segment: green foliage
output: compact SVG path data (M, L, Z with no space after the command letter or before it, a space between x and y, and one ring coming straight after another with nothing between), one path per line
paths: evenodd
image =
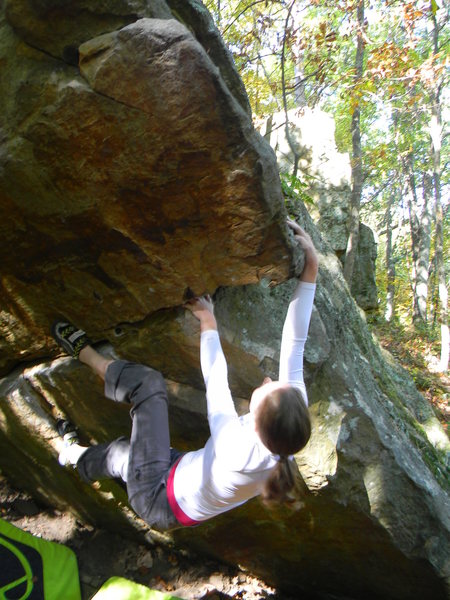
M285 197L294 200L300 201L308 205L314 205L314 200L307 194L305 190L309 188L308 183L301 181L297 176L290 174L281 172L280 175L280 179L283 192Z
M448 170L450 137L436 126L436 101L443 115L448 107L449 71L445 69L449 59L448 31L449 13L441 0L365 0L364 60L362 77L355 78L355 52L358 29L355 0L230 0L226 3L219 0L206 0L207 4L234 58L247 90L256 121L261 121L276 112L298 106L300 92L304 103L311 107L318 107L332 114L336 123L335 138L339 152L352 152L352 115L357 105L360 109L363 175L362 219L379 234L377 273L382 311L386 300L387 279L385 257L386 210L388 199L396 198L392 207L393 261L395 268L395 307L397 320L405 326L411 324L414 284L414 267L411 257L411 233L408 202L412 196L411 188L415 185L414 210L420 215L424 197L433 207L435 202L433 185L426 189L422 183L438 168L442 199L448 198ZM300 180L282 173L282 187L289 202L300 198L307 205L313 202L306 192L308 182L302 173ZM430 262L429 322L424 333L431 339L437 331L438 297L434 263ZM444 256L448 256L448 212L444 203ZM440 163L436 168L435 144L441 144ZM435 240L433 236L430 253L433 258Z

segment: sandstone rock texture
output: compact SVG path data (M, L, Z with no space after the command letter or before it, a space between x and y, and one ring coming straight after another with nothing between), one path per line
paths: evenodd
M57 313L83 323L94 336L122 321L135 321L160 308L181 304L188 289L198 294L225 285L255 282L263 278L277 283L288 277L292 256L286 230L278 176L271 150L254 130L248 114L231 93L219 71L190 31L175 19L142 18L126 25L139 3L97 3L98 14L92 13L88 2L32 2L6 3L6 16L2 20L2 153L1 192L2 204L2 307L6 315L1 351L0 368L7 369L15 362L49 352L48 325ZM64 62L65 48L76 46L80 68ZM122 19L125 27L105 33ZM166 5L157 14L172 16Z
M239 411L246 411L249 394L266 373L276 378L282 322L295 281L291 277L302 268L302 253L293 246L284 221L286 215L274 152L253 128L247 100L230 57L205 8L199 1L79 0L10 0L0 5L0 170L1 294L0 469L14 484L51 506L70 509L83 521L142 539L149 533L128 507L124 490L112 481L85 485L75 471L61 469L56 460L54 420L65 415L78 426L83 443L96 443L129 433L128 408L104 400L100 382L81 364L61 355L48 333L54 317L65 316L84 326L104 354L144 362L163 372L168 384L173 445L186 450L200 447L208 437L203 384L199 367L198 322L181 307L189 293L215 292L216 310L229 366L230 385ZM332 247L323 240L303 205L295 206L298 219L311 232L321 256L320 274L306 353L305 370L314 429L311 443L296 458L310 492L301 511L269 513L257 500L197 528L176 531L170 536L150 530L150 536L164 543L176 543L239 565L297 597L400 600L447 597L449 570L448 441L429 405L414 387L410 378L372 339L342 277L341 266Z

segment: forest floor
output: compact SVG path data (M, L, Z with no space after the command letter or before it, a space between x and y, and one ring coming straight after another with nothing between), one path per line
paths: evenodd
M440 348L439 341L430 340L420 335L412 328L405 328L391 323L379 322L373 322L370 326L382 347L389 351L414 379L417 388L433 407L437 416L446 432L450 435L449 427L450 419L450 405L449 401L450 391L450 378L448 372L444 373L438 372Z
M156 544L141 544L107 531L93 528L80 523L72 513L57 510L40 505L28 495L13 488L5 478L0 475L0 517L22 530L47 540L63 544L73 550L77 558L82 600L90 600L110 577L122 577L131 581L185 600L295 600L288 596L280 594L262 581L238 569L183 551L178 551Z

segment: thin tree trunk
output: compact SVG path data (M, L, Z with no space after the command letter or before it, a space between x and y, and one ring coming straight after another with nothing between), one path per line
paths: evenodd
M440 197L436 193L436 216L435 239L435 255L438 283L439 299L438 322L440 323L441 335L441 350L439 371L444 372L448 369L449 357L449 348L450 340L448 322L448 293L446 283L443 253L443 212ZM435 184L435 193L439 183Z
M296 32L298 41L296 44L295 50L297 55L294 67L294 92L295 104L300 108L307 107L305 80L306 82L304 71L304 53L300 43L302 38L301 33L297 28ZM296 19L300 23L300 14ZM295 16L294 21L295 23Z
M387 322L391 322L395 317L395 265L392 252L392 212L393 196L390 195L387 202L387 206L385 218L386 222L386 264L387 280L386 297L385 318Z
M424 255L422 251L424 233L422 230L421 218L419 218L418 211L419 202L418 200L412 153L408 155L403 162L403 166L409 190L408 199L408 207L411 239L412 261L412 270L411 274L413 297L413 311L412 320L416 327L420 323L426 323L426 294L424 304L422 300L425 290L422 280L428 281L428 263L426 266L426 277L424 274L424 270L421 265L421 256L423 263Z
M432 213L430 206L430 199L432 196L432 180L429 174L425 173L423 179L423 208L418 229L419 234L417 264L416 262L415 302L417 309L418 316L424 323L428 322L427 306L428 296L428 284L430 264L431 227Z
M285 22L281 58L281 72L282 86L283 104L285 116L285 133L288 144L293 155L293 170L292 174L294 178L297 176L299 160L300 158L297 145L291 134L289 127L290 123L289 121L287 97L285 64L286 60L286 45L289 23L295 3L295 0L293 0L289 8Z
M441 157L442 131L440 96L440 86L436 80L432 96L432 105L430 129L432 160L433 158L433 179L436 217L435 236L435 262L438 280L439 298L439 305L438 318L441 329L441 345L440 368L442 372L448 370L449 356L448 298L446 282L443 251L443 213L441 197ZM433 55L437 54L439 50L439 32L436 14L432 5L431 14L433 29Z
M439 299L438 320L441 330L441 344L440 371L444 372L448 369L449 357L449 346L450 340L448 322L448 292L447 288L444 262L443 241L444 237L443 230L443 213L441 197L440 168L440 149L441 139L432 138L433 172L433 177L435 204L435 264L438 283ZM433 104L433 111L438 127L441 128L441 120L439 98L437 95Z
M345 256L344 269L344 277L350 287L351 285L354 267L359 241L360 209L363 181L362 150L361 142L360 113L361 109L358 94L357 85L362 78L363 73L364 55L364 0L359 0L357 7L357 20L358 24L357 37L357 44L355 60L355 74L354 78L356 99L352 114L351 130L352 140L352 184L351 203L349 221L349 234Z

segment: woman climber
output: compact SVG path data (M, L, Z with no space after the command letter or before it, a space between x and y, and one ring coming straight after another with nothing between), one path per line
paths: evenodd
M204 448L182 454L170 447L167 392L162 374L148 367L121 360L110 360L100 355L91 345L85 333L69 323L56 323L53 328L53 336L67 352L93 369L105 381L105 395L111 400L130 403L132 424L130 441L123 438L87 448L80 446L73 433L67 432L59 463L74 465L87 482L105 478L121 478L126 484L130 505L147 524L157 529L167 530L182 526L198 525L259 495L267 502L293 502L296 494L296 465L291 456L307 444L311 431L303 373L303 354L313 303L318 265L318 258L310 236L296 223L288 218L288 224L305 253L305 266L289 306L282 334L279 381L272 381L268 378L252 393L248 414L238 417L228 385L226 361L222 350L211 300L208 296L192 299L186 306L199 321L201 334L200 359L206 390L208 419L211 435Z

